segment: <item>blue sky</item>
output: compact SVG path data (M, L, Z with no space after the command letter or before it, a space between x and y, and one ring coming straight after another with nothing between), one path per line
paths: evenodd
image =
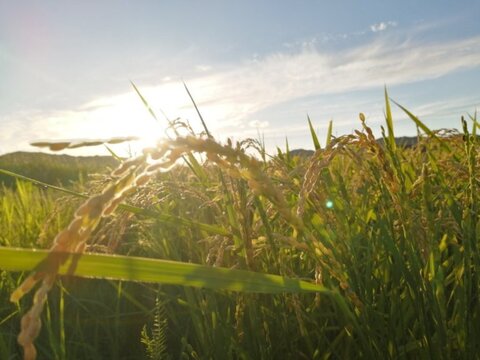
M28 142L40 139L97 138L134 134L150 136L163 133L163 125L155 123L148 115L130 85L130 80L136 83L156 111L160 109L172 118L179 117L189 120L195 129L200 129L200 123L183 88L182 79L188 85L214 135L219 139L255 137L262 132L269 149L284 145L287 136L291 147L312 148L305 117L309 114L320 137L324 139L329 119L333 119L334 134L341 135L359 127L358 112L365 112L369 125L378 130L383 120L383 85L387 85L391 97L414 112L433 129L459 127L460 116L474 111L480 104L480 42L480 1L274 1L179 1L174 2L146 1L42 1L0 1L0 153L22 150L34 151ZM416 129L399 110L394 109L396 135L413 135ZM102 147L88 150L89 153L105 153ZM71 150L72 154L86 154L83 150Z

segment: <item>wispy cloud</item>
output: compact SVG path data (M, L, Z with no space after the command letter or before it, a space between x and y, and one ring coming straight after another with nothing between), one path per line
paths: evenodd
M229 134L252 131L252 127L268 129L270 119L258 120L257 112L285 103L297 101L303 98L380 87L386 84L390 86L437 78L455 71L480 66L480 36L457 41L427 44L408 39L401 40L391 36L383 36L368 44L334 53L321 51L314 47L305 48L296 52L278 52L265 57L232 65L219 72L212 70L199 73L197 77L185 79L197 103L213 131ZM113 135L126 135L120 130L133 131L136 127L135 119L147 117L147 113L133 92L95 100L68 112L49 113L30 115L36 125L21 130L24 137L31 139L49 137L43 133L54 123L63 132L79 133L82 138L90 126L97 132L93 137L107 137ZM140 87L154 109L162 109L171 117L179 116L193 120L197 118L181 83L167 80L155 86ZM375 27L378 31L393 24ZM15 114L11 114L11 125L15 122ZM149 120L144 119L142 123L147 124ZM71 133L63 137L72 137Z
M269 126L269 122L267 121L253 120L249 122L249 126L252 128L261 129L267 128Z
M349 32L331 33L324 33L305 39L292 42L287 42L283 43L283 47L290 49L314 49L320 44L334 42L352 40L350 39L360 38L372 33L382 32L390 28L398 27L398 21L386 21L384 22L376 23L364 28ZM432 23L419 25L417 24L414 29L410 29L410 31L418 31L422 29L425 31L434 27L437 27L441 24L437 23L433 24Z
M387 22L382 22L374 24L370 26L370 30L373 32L380 32L392 27L396 27L398 25L396 21L385 21Z
M206 65L202 64L200 65L196 65L195 68L197 71L202 72L206 72L211 70L213 68L209 65Z
M234 124L258 111L274 105L308 96L336 93L371 88L377 86L401 84L436 78L460 69L480 66L480 36L464 40L425 45L408 40L398 42L391 38L380 39L367 45L337 53L322 53L316 50L304 50L295 54L276 53L253 63L245 63L228 71L205 77L200 77L189 81L190 85L198 94L198 103L206 105L206 112L211 107L222 107L227 111L223 114L224 124Z

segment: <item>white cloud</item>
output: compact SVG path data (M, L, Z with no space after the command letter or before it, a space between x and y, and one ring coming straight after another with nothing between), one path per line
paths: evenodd
M428 103L424 103L415 107L410 106L410 110L414 112L418 116L423 119L427 117L442 117L451 116L452 123L458 124L461 115L466 115L466 109L472 113L480 106L480 95L473 95L475 96L453 97L447 101L433 101Z
M200 64L202 65L196 65L195 68L197 71L202 72L206 72L211 70L213 68L209 65L204 65Z
M371 88L377 86L401 84L440 77L444 75L463 68L472 68L480 65L480 36L464 40L427 45L408 41L400 42L385 38L357 48L337 53L322 53L316 50L304 50L295 54L276 53L264 58L254 63L247 63L235 67L228 71L194 79L189 82L189 88L198 94L197 103L208 111L221 107L227 112L219 112L223 117L223 123L234 125L258 111L284 102L310 96Z
M266 121L253 120L249 122L249 126L253 128L260 129L264 129L268 127L270 122Z
M454 41L430 44L419 43L409 39L402 41L390 36L383 36L370 43L355 48L333 53L320 51L312 46L296 52L280 52L241 63L234 64L222 71L203 73L194 78L185 80L210 129L215 133L228 135L251 131L255 128L277 129L277 125L272 126L274 119L258 119L257 112L286 103L309 97L378 87L409 83L440 77L458 70L480 66L480 36ZM101 129L102 134L94 133L92 137L106 137L116 135L121 129L134 131L138 120L149 115L132 89L131 92L96 100L67 112L58 112L66 120L60 121L59 116L51 113L34 114L36 125L22 130L22 136L30 140L52 137L44 132L54 123L59 132L68 130L82 137L89 132L85 129ZM190 120L196 129L201 130L200 122L181 82L160 82L159 85L139 88L154 110L162 109L171 118L179 116ZM141 124L147 124L150 119L144 119ZM63 137L76 137L66 133ZM114 119L102 121L109 117ZM11 114L12 122L15 115ZM355 109L359 111L370 109Z
M370 26L370 30L373 32L380 32L385 30L390 27L395 27L397 26L397 22L393 21L388 21L386 22L382 22L374 24Z

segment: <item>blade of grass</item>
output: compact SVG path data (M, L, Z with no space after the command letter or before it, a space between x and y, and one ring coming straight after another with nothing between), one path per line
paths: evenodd
M105 144L104 145L105 147L109 152L112 156L113 157L120 162L124 161L110 148L110 147Z
M394 103L404 111L408 116L412 120L413 120L417 127L418 127L431 137L436 139L440 141L436 135L421 121L416 116L403 106L393 100L390 100Z
M390 146L393 152L396 150L396 145L393 127L393 120L388 94L386 86L385 86L384 90L386 111L385 116L387 125L388 133L388 140L390 144Z
M285 157L287 164L290 164L291 157L290 156L290 151L288 139L286 136L285 141Z
M477 112L476 110L473 116L469 114L468 115L472 122L473 122L472 131L473 141L476 142L477 140L477 131L480 126L479 122L477 120Z
M202 183L206 182L208 177L204 169L192 153L188 153L186 157L182 155L182 158L185 162L187 165ZM188 161L187 159L188 156Z
M216 234L225 236L229 236L230 232L218 226L197 222L188 219L175 216L174 215L164 214L151 210L140 208L132 205L124 204L120 204L118 208L135 214L157 219L159 221L169 224L180 224L186 226L193 226L212 234ZM35 184L44 188L48 188L85 199L89 197L87 194L78 193L78 192L49 184L18 174L0 168L0 173Z
M70 256L75 257L76 267L73 275L81 277L141 282L157 283L234 291L260 293L276 293L291 292L295 293L308 292L316 292L334 296L335 292L319 285L296 279L248 271L215 267L210 267L196 264L146 258L100 254L85 254L81 255L69 254ZM45 259L49 252L44 250L24 249L0 247L0 268L9 271L32 271L38 263ZM59 269L59 275L69 275L70 260Z
M458 157L453 153L452 152L449 146L437 136L416 116L407 109L398 103L393 100L391 101L394 103L404 111L408 116L416 125L417 127L421 129L432 138L439 142L440 146L441 146L446 150L453 154L454 158L458 160Z
M130 82L131 84L138 95L142 101L144 105L152 116L158 123L159 121L156 115L153 110L150 106L149 104L140 92L136 86L131 80Z
M315 131L311 122L311 120L308 114L307 113L307 118L311 135L314 144L315 150L317 150L321 149L321 146Z
M182 157L185 162L194 173L200 180L205 181L206 176L203 170L198 162L192 154L188 154L188 159L182 155ZM149 104L132 81L131 83L136 92L149 112L158 123L159 121L155 113L152 109ZM172 125L172 121L170 121L168 117L162 112L166 120L171 127ZM193 99L190 95L190 97L193 102ZM197 108L197 112L200 114ZM203 120L201 117L202 122L203 124ZM194 103L194 104L196 108L196 104ZM208 129L207 132L208 135ZM188 93L188 88L187 91Z
M68 194L83 198L88 198L88 195L76 192L75 191L56 186L45 183L25 176L9 171L4 169L0 169L0 173L9 176L32 183L39 186L44 188L48 188Z
M206 133L209 138L213 138L213 137L209 131L203 118L190 92L185 82L183 82L184 87L192 102L200 119L204 129Z
M333 124L333 120L331 120L330 119L328 128L327 132L326 145L327 148L329 146L331 142L332 132Z

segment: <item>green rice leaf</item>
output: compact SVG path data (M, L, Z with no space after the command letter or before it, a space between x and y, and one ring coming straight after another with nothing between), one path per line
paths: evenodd
M397 106L401 108L416 125L417 126L427 134L432 137L438 139L436 135L420 120L412 113L407 109L398 103L393 100L392 100Z
M393 120L388 94L386 85L384 89L385 99L386 112L385 114L388 132L388 140L390 144L391 149L394 150L396 149L396 145L393 127Z
M321 149L321 146L317 136L310 119L309 115L307 115L308 122L311 135L314 144L315 150L317 150Z
M479 122L477 120L477 113L476 110L473 116L469 114L469 117L473 123L472 130L472 135L475 142L476 142L477 138L476 140L477 134L477 130L480 126Z
M209 131L203 118L198 108L196 103L193 98L186 84L187 83L183 83L186 91L190 98L201 121L201 122L208 137L211 138L213 137Z
M435 135L435 133L430 130L422 121L407 109L401 105L396 102L392 100L397 106L401 108L416 125L416 126L422 130L431 137L439 142L441 146L450 152L451 152L451 150L449 146L443 141Z
M333 125L333 120L330 120L327 132L326 145L328 147L330 145L331 141Z
M166 284L233 291L260 293L305 292L315 292L334 295L333 291L312 283L296 279L248 271L206 266L188 263L137 257L100 254L69 254L70 258L59 270L59 275L72 275L80 277ZM30 271L35 269L38 263L45 259L50 251L40 250L0 247L0 269L10 271ZM73 272L71 272L71 264L74 260L76 265Z
M197 222L189 219L167 214L163 214L155 211L141 208L126 204L120 204L119 209L143 216L157 219L159 221L169 224L179 224L179 225L196 227L209 233L218 235L229 236L230 232L219 226ZM0 168L0 173L22 180L27 181L44 188L48 188L81 198L88 198L88 195L76 192L75 191L52 185L6 170Z
M39 181L10 171L4 169L0 169L0 173L9 176L25 181L29 182L44 188L48 188L68 194L83 198L88 198L88 195L76 192L75 191L56 186Z
M123 161L122 158L117 155L108 145L104 144L105 147L109 152L112 156L113 157L118 161L121 162Z
M288 164L290 164L290 159L291 159L290 155L290 151L288 139L286 136L285 141L285 159Z
M140 92L136 86L131 80L130 82L131 84L138 95L142 101L144 105L152 116L158 123L159 121L156 115L153 110L150 106L149 104Z

